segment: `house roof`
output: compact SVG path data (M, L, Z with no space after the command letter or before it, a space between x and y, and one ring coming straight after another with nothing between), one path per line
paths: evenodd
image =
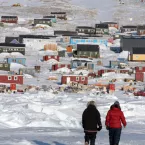
M102 23L98 24L95 24L95 28L108 28L108 24Z
M51 21L51 19L43 18L38 19L40 18L36 19L33 20L35 21L39 21L37 20L46 21Z
M123 25L122 28L137 28L137 26L135 25Z
M120 38L124 39L145 39L145 36L125 36L125 35Z
M145 47L133 47L133 51L132 49L133 53L134 54L145 54Z
M51 15L49 16L43 16L43 18L56 18L56 17Z
M86 26L77 26L76 29L96 29L94 27Z
M14 39L18 41L19 39L19 37L11 37L7 36L9 37L5 37L5 43L9 43L13 41Z
M68 31L60 30L56 30L55 32L54 30L54 35L69 35L67 36L77 35L79 33L76 31Z
M51 12L51 14L66 14L66 12Z
M137 29L145 29L145 25L139 25L138 24Z
M39 39L45 39L56 38L58 36L50 35L19 35L20 40L21 39L26 38Z
M94 52L99 51L99 45L93 44L77 44L77 51L93 51Z
M16 16L1 16L1 18L19 18Z
M101 24L119 24L116 22L101 22Z
M0 46L4 46L15 47L25 47L25 44L20 44L8 43L0 43Z

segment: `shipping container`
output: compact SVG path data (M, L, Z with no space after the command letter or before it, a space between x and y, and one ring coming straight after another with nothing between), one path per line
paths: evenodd
M138 81L145 82L145 73L136 73L135 76L135 80Z

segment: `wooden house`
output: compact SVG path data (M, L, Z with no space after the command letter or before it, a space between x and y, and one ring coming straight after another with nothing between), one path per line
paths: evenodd
M10 71L10 64L9 64L5 62L0 62L0 70L6 71Z
M130 61L145 61L145 47L134 47L132 51L132 53L130 53L129 58Z
M21 43L19 41L19 37L5 37L5 43L10 43L17 44Z
M19 84L23 84L23 75L16 75L4 74L0 74L0 83L6 83L13 84L11 83Z
M18 52L24 55L25 55L25 44L19 44L5 43L0 43L0 53L5 52L11 53L14 52Z
M52 22L51 19L45 19L47 18L43 19L34 19L34 25L40 24L44 24L47 25L52 26Z
M100 23L101 24L95 24L96 35L97 34L107 34L108 36L109 32L109 28L108 24L104 24Z
M63 75L61 78L61 84L68 84L72 82L78 82L76 83L87 85L88 83L88 76L76 75Z
M1 22L8 23L16 23L17 25L18 21L18 17L16 16L1 16Z
M84 58L82 57L87 58L99 58L100 56L100 50L99 45L87 44L77 44L77 57L79 57Z
M32 67L28 67L30 68L27 67L25 68L21 68L19 69L19 73L20 75L27 74L34 76L35 76L35 69Z
M57 21L56 16L50 16L52 15L48 16L43 16L44 19L51 19L51 22L56 23Z
M135 31L137 31L137 26L135 25L124 25L121 27L120 28L121 33Z
M145 35L145 25L138 25L137 28L137 34L140 35Z
M91 62L92 62L92 61L88 59L89 60L85 59L76 59L78 58L71 60L71 68L85 67L87 67L87 64Z
M107 24L109 28L110 27L113 27L117 29L119 29L119 24L116 22L101 22L101 24Z
M142 66L137 66L139 67L135 67L135 71L136 73L140 73L145 72L145 65L144 67Z
M94 27L82 26L78 26L77 25L76 30L78 33L89 34L95 34L95 30L96 31Z
M135 79L136 81L145 82L145 72L139 72L135 73Z
M54 59L58 61L59 63L59 56L50 55L47 55L43 56L43 61L47 61L51 59Z
M13 63L17 63L25 66L26 64L26 58L18 57L7 57L3 59L6 61L4 62L7 62L9 64Z
M44 49L44 45L47 44L52 43L56 43L56 36L52 36L42 35L19 35L19 42L22 43L26 44L26 47L30 47L35 50L38 49L38 50L43 49Z
M66 12L51 12L51 15L54 16L58 19L60 19L67 20L67 16Z
M71 64L64 64L60 63L62 64L56 64L52 65L52 71L55 71L61 68L64 68L65 67L69 69L71 68Z
M142 52L140 51L145 51L143 49L145 46L145 37L143 36L122 36L121 39L120 43L121 49L125 51L129 51L131 55L132 53L133 55L133 47L134 49L134 53L136 53L136 49L138 49L137 52L138 53ZM139 52L138 51L139 49Z

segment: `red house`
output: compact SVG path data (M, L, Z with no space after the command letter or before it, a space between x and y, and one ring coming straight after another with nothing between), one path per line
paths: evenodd
M135 67L135 72L138 73L145 72L145 67Z
M55 60L59 61L59 56L55 56L51 55L52 56L47 55L45 56L43 56L43 61L47 61L51 59L55 59Z
M61 84L67 84L71 82L77 82L81 84L87 85L88 83L88 76L74 75L63 75L61 79Z
M138 81L145 82L145 73L143 72L139 73L135 73L135 80Z
M18 21L18 17L16 16L1 16L1 22L8 23L16 23L17 25Z
M101 69L100 71L99 69L97 75L100 76L102 76L102 74L110 72L115 72L115 70L109 69Z
M55 71L61 68L65 67L69 69L71 68L71 65L69 64L56 64L52 65L52 70Z
M0 83L4 83L15 84L23 84L23 76L21 75L9 75L5 74L7 75L2 74L4 75L0 74Z

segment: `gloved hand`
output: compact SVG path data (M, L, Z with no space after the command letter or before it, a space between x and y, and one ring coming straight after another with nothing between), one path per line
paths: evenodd
M96 129L99 131L102 129L102 126L98 126L100 127Z
M109 126L106 126L106 130L109 130Z

